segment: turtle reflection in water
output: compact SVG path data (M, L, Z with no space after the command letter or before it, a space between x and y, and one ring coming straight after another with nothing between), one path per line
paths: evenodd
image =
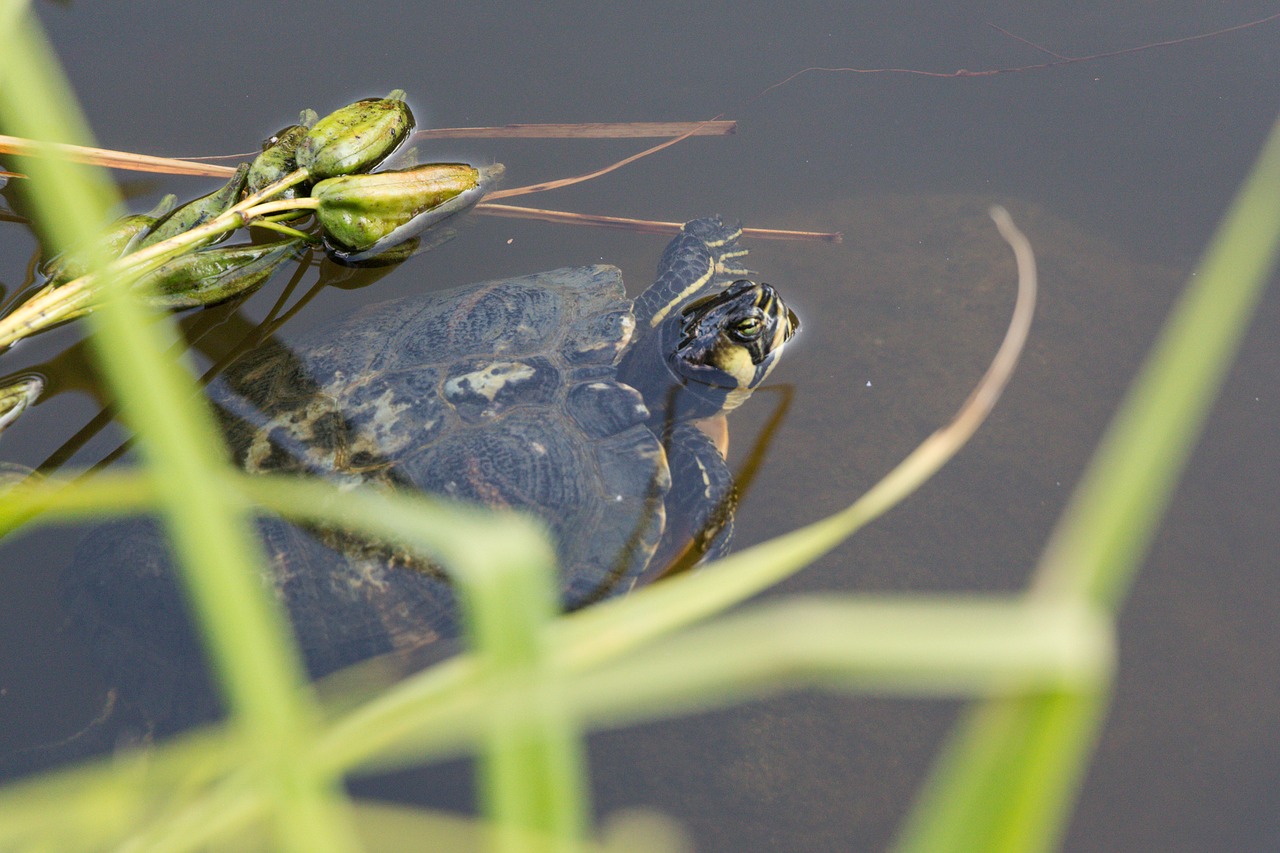
M725 552L732 530L733 484L721 452L693 422L734 409L768 374L799 322L770 285L741 279L739 229L710 218L689 222L666 248L655 283L633 302L626 300L619 270L608 265L570 268L382 303L308 339L292 351L277 345L250 353L211 388L237 461L248 471L311 474L338 481L420 489L457 499L532 512L549 524L557 541L564 609L572 610L629 588L648 568L658 569L690 543L709 558ZM279 597L287 607L313 677L381 653L416 647L459 631L452 591L437 568L334 531L305 531L277 520L260 522ZM68 577L69 606L122 695L138 694L151 722L163 719L173 696L207 692L192 631L176 616L183 610L160 537L132 536L106 532L87 541Z

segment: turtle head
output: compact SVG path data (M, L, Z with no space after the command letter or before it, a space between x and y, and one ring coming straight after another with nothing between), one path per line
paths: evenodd
M677 339L665 350L668 368L694 394L723 412L738 407L768 375L787 342L799 328L799 318L785 304L772 286L743 279L734 282L721 291L694 301L682 308L678 317L672 318L669 333Z
M640 391L654 416L668 422L707 417L736 408L765 380L785 345L799 327L799 320L771 285L743 279L706 296L697 299L668 314L630 353L620 368L620 378Z

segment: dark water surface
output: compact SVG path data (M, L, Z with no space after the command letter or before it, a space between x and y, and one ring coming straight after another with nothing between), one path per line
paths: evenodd
M163 155L245 152L308 106L323 113L355 98L406 88L422 127L541 122L738 119L736 137L693 140L585 186L521 201L576 211L681 220L716 211L756 226L843 230L842 246L752 242L752 262L802 313L805 330L773 378L796 389L793 408L738 519L739 546L764 539L847 504L945 419L965 397L1001 338L1013 297L1012 262L984 214L990 202L1006 204L1033 240L1042 263L1042 304L1023 365L990 422L953 463L906 504L775 592L1019 590L1108 417L1276 114L1280 22L1191 43L1046 70L956 79L900 74L811 74L757 98L765 88L810 65L950 71L1033 65L1053 58L988 27L989 21L1065 56L1091 54L1223 29L1274 12L1267 3L935 3L651 4L620 9L583 3L512 9L499 4L41 4L40 12L103 146ZM1279 302L1273 290L1265 301L1121 621L1118 692L1066 840L1067 850L1266 850L1279 848L1280 661L1276 430ZM702 851L804 851L884 848L956 711L953 704L803 694L593 737L592 758L597 809L655 806L686 824ZM69 735L91 717L102 690L77 643L61 634L54 579L68 562L74 534L44 529L4 543L0 595L0 752ZM369 289L325 291L286 335L373 299L601 259L621 266L634 293L646 285L665 238L474 216L455 241L408 263ZM7 352L5 373L41 365L54 393L0 441L0 458L37 465L98 410L70 327ZM450 140L427 148L430 158L506 163L510 186L583 172L638 150L647 142ZM23 226L0 223L0 280L9 292L22 285L36 243ZM430 772L381 782L378 792L465 806L449 772ZM189 198L214 185L197 179L121 176L138 210L167 190ZM760 399L732 419L739 452L768 413ZM111 428L72 459L77 466L99 459L120 435ZM275 296L260 293L244 311L260 318Z

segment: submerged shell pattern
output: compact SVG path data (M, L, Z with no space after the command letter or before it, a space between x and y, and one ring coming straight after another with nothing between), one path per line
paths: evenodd
M295 346L258 349L213 386L237 460L249 471L306 472L341 482L408 486L458 499L533 512L552 528L559 545L565 607L577 607L624 588L645 569L661 537L669 473L660 443L644 423L649 414L638 392L614 380L616 362L631 340L634 321L618 269L604 265L559 270L381 303ZM281 597L288 605L314 674L384 651L414 646L457 630L451 592L434 568L336 533L307 533L282 523L263 523Z

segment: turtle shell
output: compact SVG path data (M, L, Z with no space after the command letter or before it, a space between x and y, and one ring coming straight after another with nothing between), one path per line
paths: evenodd
M318 475L341 483L416 489L487 506L524 510L541 518L555 535L562 575L563 606L570 610L625 589L644 571L662 538L670 479L665 452L646 424L649 413L639 392L615 379L617 361L631 342L635 323L618 268L601 265L557 270L380 303L288 346L271 342L250 353L209 387L237 462L249 471ZM439 569L382 545L335 531L304 529L273 518L259 521L277 595L286 606L313 677L385 652L414 649L459 632L452 588ZM94 534L84 544L68 581L73 617L123 691L135 680L147 718L163 719L175 694L200 692L194 673L199 656L163 538L137 521Z
M644 422L650 417L639 392L614 379L618 358L630 342L636 325L617 267L598 265L557 270L383 302L305 339L298 346L261 348L229 371L211 391L224 412L230 444L244 470L315 474L344 483L376 483L414 488L463 501L532 512L550 527L558 544L566 608L585 606L643 571L663 535L663 499L671 484L662 447ZM334 557L324 574L349 574L342 564L367 551L367 544L325 535ZM295 613L302 623L329 619L324 612Z

